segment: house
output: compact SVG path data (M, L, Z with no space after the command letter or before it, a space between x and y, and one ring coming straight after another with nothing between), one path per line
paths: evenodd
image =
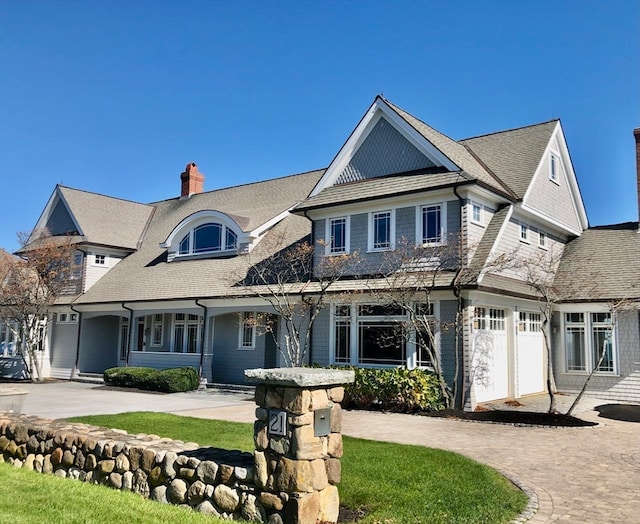
M148 204L134 203L57 185L35 229L72 236L77 246L77 291L56 308L43 358L50 376L69 379L79 373L99 373L111 366L194 367L209 381L229 384L244 381L243 369L280 366L283 361L272 336L259 330L252 320L257 313L274 314L272 306L249 287L236 285L254 264L269 260L276 250L308 239L315 247L316 268L332 257L358 255L358 261L329 292L329 306L321 310L311 330L311 363L366 366L434 366L417 341L421 335L407 323L407 311L380 302L385 280L373 278L387 255L408 244L437 255L455 242L459 264L442 268L430 286L426 314L434 321L433 351L449 382L459 381L467 404L544 392L549 365L544 339L545 318L539 295L513 259L536 260L552 277L557 271L549 330L556 383L561 389L576 390L596 363L593 356L604 349L606 354L590 389L604 397L640 401L639 352L638 279L640 268L638 223L590 229L560 120L455 141L381 97L376 98L327 169L205 192L204 177L192 162L181 175L181 196ZM585 266L598 272L600 285L588 289L581 285ZM603 257L602 243L615 247L615 253ZM432 257L421 266L432 272ZM281 323L275 337L285 337ZM304 292L314 293L311 282ZM597 265L587 262L598 255Z

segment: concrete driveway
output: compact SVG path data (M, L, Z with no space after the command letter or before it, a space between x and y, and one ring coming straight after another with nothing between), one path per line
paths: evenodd
M538 511L529 522L614 523L640 522L640 424L600 418L591 407L608 402L586 398L575 413L580 418L599 422L597 427L567 428L521 427L460 421L407 415L351 411L344 411L343 432L347 435L369 439L427 446L455 451L498 469L534 491L538 499ZM54 419L87 414L118 413L128 411L152 411L244 422L253 422L255 405L250 394L215 391L163 394L116 391L98 385L66 382L23 385L29 392L23 409L25 413ZM547 400L533 397L520 409L538 410ZM561 399L561 409L569 399Z

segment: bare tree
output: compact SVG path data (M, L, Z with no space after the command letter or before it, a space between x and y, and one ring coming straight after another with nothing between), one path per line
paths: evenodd
M69 237L52 237L44 234L18 235L22 245L19 259L7 256L0 257L0 316L13 332L27 371L33 381L42 379L41 361L37 354L44 344L47 323L52 307L58 298L68 287L72 277L73 268L71 263L74 250Z
M287 366L291 367L300 366L305 362L310 344L311 329L320 312L327 306L327 297L332 287L345 273L346 268L356 260L357 254L314 257L315 248L308 242L303 240L287 246L285 234L272 231L270 238L262 241L264 250L271 248L273 254L261 260L251 261L247 274L235 283L252 294L257 295L269 303L279 318L280 324L284 334L281 340L277 331L278 319L271 314L258 314L250 320L255 326L272 335L274 341ZM314 258L318 259L314 267Z

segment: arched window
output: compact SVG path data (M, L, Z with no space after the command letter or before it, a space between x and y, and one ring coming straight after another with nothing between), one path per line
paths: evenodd
M185 255L234 250L237 248L237 237L236 233L222 224L218 223L206 223L196 227L187 233L182 239L179 244L178 255Z

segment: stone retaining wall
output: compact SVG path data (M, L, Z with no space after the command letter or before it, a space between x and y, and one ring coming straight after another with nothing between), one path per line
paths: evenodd
M252 454L215 448L204 448L195 443L185 443L152 435L130 435L125 432L82 424L59 422L30 416L0 413L0 461L31 470L134 492L156 501L188 506L198 511L226 518L267 521L267 511L258 500L260 494L253 481L255 471Z
M289 368L278 370L249 370L246 376L259 384L256 388L256 421L254 425L255 453L210 448L152 435L131 435L123 431L9 413L0 413L0 461L30 470L131 491L159 502L187 506L197 511L233 520L239 519L276 524L329 524L337 522L339 507L337 484L340 480L342 447L340 402L345 392L341 384L353 381L353 372Z

